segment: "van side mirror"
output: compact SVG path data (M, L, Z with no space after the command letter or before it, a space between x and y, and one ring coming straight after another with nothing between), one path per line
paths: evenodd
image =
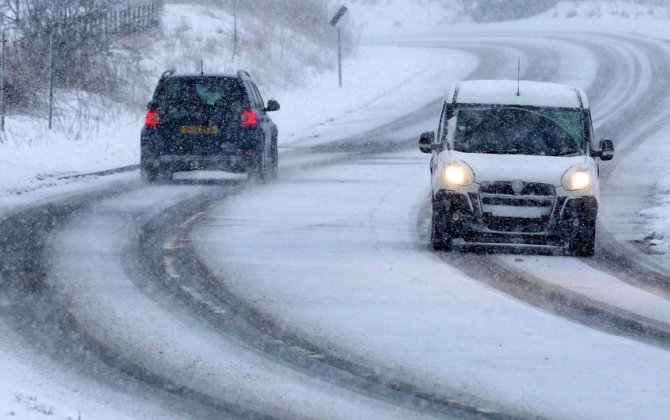
M266 110L264 111L269 112L276 111L280 109L280 104L275 100L268 100Z
M435 133L431 131L429 132L425 132L421 134L419 142L419 148L422 153L431 153L434 149L433 145L435 137Z
M600 142L600 150L597 156L603 161L607 161L611 160L614 156L614 148L613 141L609 139L602 139Z

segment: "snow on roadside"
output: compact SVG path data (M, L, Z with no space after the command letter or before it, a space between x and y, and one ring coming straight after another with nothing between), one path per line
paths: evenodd
M128 418L123 414L106 403L113 400L112 395L128 407L133 407L130 403L131 398L114 393L102 394L85 381L78 381L75 373L60 368L40 371L35 367L42 362L36 362L26 351L17 356L13 355L12 347L16 346L14 332L7 330L4 324L0 322L0 355L2 362L2 368L0 372L0 419L42 420L49 419L62 420L89 419L93 418L120 419ZM64 383L66 377L73 382Z
M95 122L84 122L81 128L78 122L70 121L73 125L69 127L58 126L55 130L48 130L47 121L24 117L11 116L7 119L5 132L2 137L5 141L0 144L0 197L25 194L31 191L73 182L70 176L138 164L139 157L139 132L142 122L138 116L127 111L115 116L114 121Z
M339 139L380 126L420 108L441 96L447 81L453 78L454 74L467 75L477 64L475 57L463 52L444 49L426 49L371 45L363 45L357 52L354 58L345 61L343 67L343 88L338 87L338 75L334 72L312 80L310 84L301 89L281 92L276 96L282 106L281 110L272 115L280 130L280 145L295 146L296 141L302 146Z
M42 419L46 418L59 419L76 419L79 413L66 409L62 409L58 406L48 401L46 403L36 396L29 393L18 392L13 389L8 389L0 384L0 407L3 407L3 412L0 413L0 417L4 418L33 419Z
M349 11L350 21L358 30L363 37L373 34L381 37L403 33L415 33L423 30L437 28L446 29L461 16L463 9L459 2L446 2L407 0L386 0L382 5L375 1L353 0L347 4Z
M564 0L549 10L537 16L538 19L571 19L580 18L597 19L613 17L627 19L666 19L670 18L670 9L656 4L650 4L636 3L629 1L615 0L603 1L605 0L575 1Z

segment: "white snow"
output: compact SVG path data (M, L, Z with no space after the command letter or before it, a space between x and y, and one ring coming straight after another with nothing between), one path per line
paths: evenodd
M416 244L416 221L428 182L427 159L416 152L283 176L282 181L226 202L196 227L197 245L213 269L227 273L235 291L261 309L281 317L289 327L358 362L374 362L379 369L439 391L450 390L477 399L496 400L522 414L535 413L559 417L617 417L662 418L670 409L668 400L670 357L665 351L588 329L513 300L470 279ZM336 71L307 71L305 87L298 89L267 85L261 92L282 102L282 111L275 113L284 155L304 146L335 140L386 123L439 97L448 83L466 76L478 63L473 56L453 49L431 48L455 33L482 34L497 32L501 50L514 59L504 65L509 79L516 75L517 50L501 45L516 38L515 31L553 32L553 47L570 59L560 60L558 74L562 82L587 89L598 69L588 50L571 44L566 32L589 31L585 39L611 38L598 31L636 34L669 40L668 9L622 2L565 2L539 17L521 21L482 25L452 23L459 10L445 10L430 0L418 8L415 1L395 1L354 3L349 7L366 43L344 63L344 88L338 88ZM77 174L137 164L142 112L124 111L111 120L61 121L57 130L48 131L45 121L9 116L0 144L0 218L26 206L79 191L137 181L137 172L106 177L66 178ZM8 326L0 323L0 418L88 418L159 417L164 414L124 395L114 393L24 351ZM603 211L607 221L620 227L615 236L622 241L647 240L660 253L670 252L670 177L668 166L670 127L660 127L644 145L631 151L606 185L611 194ZM537 274L553 273L544 279L653 319L667 321L666 301L569 259L539 258L517 263L522 269ZM160 43L151 56L156 76L170 63L194 70L197 56L187 53L193 39L205 48L208 33L228 30L226 16L202 12L201 8L168 5L169 28L199 34L171 49ZM593 108L595 120L604 121L611 110L622 105L621 92L631 85L651 83L643 66L637 80L623 80ZM223 368L212 361L219 353L203 333L175 352L188 352L199 343L209 352L209 367ZM161 340L177 340L159 329L154 336L136 338L149 346ZM90 290L90 296L98 305L124 305L119 296L107 302ZM290 160L292 167L323 157L299 156ZM137 321L169 325L170 318ZM120 335L120 325L100 325ZM542 46L546 39L517 41ZM641 52L629 51L630 66ZM206 66L227 66L226 58ZM589 282L579 283L586 269ZM416 128L409 126L403 134L413 133ZM264 241L247 242L262 235Z
M253 351L248 346L220 336L208 326L194 320L168 299L156 299L137 287L124 271L124 251L136 237L143 221L184 200L203 192L204 186L157 186L137 190L103 201L93 210L70 222L58 235L50 246L55 275L48 278L49 284L56 284L62 299L68 303L81 328L101 342L114 343L113 351L121 358L153 372L161 372L173 383L222 401L229 401L261 414L289 418L305 417L316 418L325 413L334 418L414 417L412 413L332 385L276 363ZM171 281L180 282L178 275L174 273ZM149 291L152 296L161 292ZM85 277L76 273L88 273Z
M658 418L670 408L665 395L670 386L670 378L664 373L670 366L669 352L583 327L517 301L471 279L442 261L417 241L417 204L426 202L427 158L414 151L294 174L282 182L226 202L209 212L191 235L206 263L226 285L258 310L269 314L291 330L337 355L341 355L436 392L450 391L467 399L495 401L512 412L531 413L544 417L596 418L629 417ZM556 257L530 271L555 270L555 278L574 269L587 278L595 273L578 260ZM616 295L601 293L601 298L617 304ZM645 300L628 301L628 305L646 305ZM262 206L264 212L252 211Z
M465 81L458 83L457 103L470 104L494 104L538 106L572 108L589 107L588 99L582 91L579 96L575 87L553 83L529 81L525 80L518 81L512 80L478 80L474 81ZM452 99L454 96L447 95L446 100ZM584 98L581 102L579 97Z

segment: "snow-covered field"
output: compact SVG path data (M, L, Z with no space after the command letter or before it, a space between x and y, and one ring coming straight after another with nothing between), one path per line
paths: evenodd
M381 369L388 367L431 386L455 386L467 393L474 390L497 394L502 404L515 406L520 414L535 413L538 403L558 417L614 417L633 412L638 417L659 417L670 410L665 397L670 384L659 367L670 366L666 352L589 330L513 301L501 302L496 291L481 288L445 264L436 272L423 272L424 263L437 257L422 251L416 260L403 261L408 247L416 249L416 208L427 182L426 158L415 152L380 157L370 167L354 163L335 168L290 175L290 183L265 186L226 204L195 232L203 238L199 247L213 267L235 268L234 286L312 338L342 352L371 356ZM465 76L478 65L475 57L459 51L393 46L389 40L411 40L413 33L423 33L423 39L444 37L444 32L583 31L621 31L670 40L667 9L613 2L564 3L543 15L519 22L481 25L448 23L454 16L430 3L417 10L414 2L393 1L382 8L356 5L349 8L362 27L364 43L344 64L344 88L337 88L337 73L312 74L300 88L265 87L283 108L273 116L279 127L282 155L301 147L331 141L384 124L435 99L448 82ZM16 207L78 189L83 181L92 189L107 183L138 178L137 172L106 177L90 176L83 180L69 176L138 164L139 132L144 117L139 113L127 111L89 127L69 127L50 132L44 123L10 116L0 149L0 216ZM15 354L11 329L0 323L0 418L121 418L113 404L137 404L127 397L98 395L77 378L72 386L62 386L29 357ZM624 210L605 212L614 220L638 215L643 221L620 235L623 240L644 242L661 253L670 252L670 212L669 127L657 131L644 147L634 150L608 182L613 190L634 178L654 199L628 201ZM301 254L302 265L281 264L299 251L297 245L282 242L284 228L300 232L301 248L308 242L316 260L330 260L348 275L345 280L331 276L329 267L317 266ZM235 217L274 202L275 217L218 234L217 222ZM596 70L586 52L574 49L575 61L583 64L581 73L564 68L564 79L587 89ZM269 239L262 253L270 257L262 261L239 246L251 229ZM618 286L593 292L595 299L635 306L636 299ZM387 282L391 290L405 292L401 301L397 295L371 296L370 282ZM648 309L650 317L669 319L661 300ZM422 355L404 352L397 342L414 342ZM460 343L448 342L451 331L470 331ZM542 271L546 264L528 260L523 269ZM569 397L578 391L588 403L575 407ZM325 208L318 206L334 197L348 205ZM507 327L496 332L486 326L492 317ZM365 276L379 264L388 271L371 278ZM234 243L239 253L219 253L218 249ZM409 319L402 310L424 306ZM300 305L301 297L309 293L312 306ZM416 185L408 191L392 187L398 179L400 185ZM160 414L138 410L136 416L151 417ZM368 323L352 322L362 311ZM154 59L161 63L180 58L172 56ZM440 368L426 371L425 360ZM176 9L171 11L174 25L182 24L174 13ZM280 287L267 279L283 278ZM532 364L517 360L521 352ZM607 367L617 366L616 378ZM360 183L359 188L347 189L346 185ZM437 336L421 335L431 329ZM463 378L457 383L444 378ZM431 326L417 331L416 325Z

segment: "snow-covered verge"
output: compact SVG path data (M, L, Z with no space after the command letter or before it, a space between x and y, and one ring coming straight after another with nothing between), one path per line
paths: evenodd
M619 0L572 1L564 0L550 10L539 15L537 18L569 19L578 18L600 19L612 17L630 19L666 19L670 18L670 9L660 5L660 2L651 2L639 1L635 2Z
M15 419L38 420L48 419L61 420L72 420L92 418L124 419L128 417L104 402L114 400L129 407L133 407L132 399L115 393L104 393L97 390L93 384L79 378L77 374L63 369L45 370L41 362L25 352L16 355L12 349L20 339L2 323L0 323L0 355L1 359L0 382L0 419ZM154 412L153 416L165 413ZM150 415L146 412L141 414Z
M72 176L137 164L139 157L139 131L141 127L139 116L129 111L117 111L112 121L78 121L68 116L61 120L55 129L49 130L47 121L23 116L14 116L7 118L3 141L0 145L0 197L21 195L28 192L73 182Z

